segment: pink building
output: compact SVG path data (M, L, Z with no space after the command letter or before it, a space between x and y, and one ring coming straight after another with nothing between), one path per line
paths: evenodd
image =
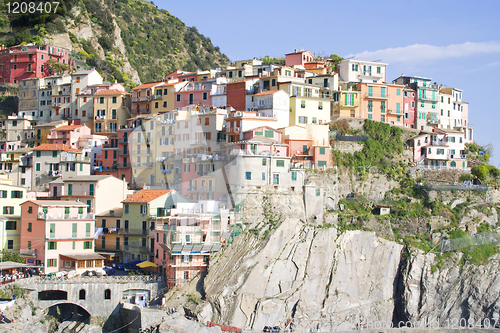
M415 128L416 128L415 123L415 102L416 104L415 96L415 92L412 88L405 87L404 90L403 105L404 103L404 127Z
M20 45L9 47L0 49L0 82L17 84L21 80L29 78L36 78L48 76L56 73L51 73L50 67L47 63L48 60L54 60L61 64L71 65L69 58L69 51L63 48L45 45L39 46L32 44Z
M180 108L185 107L189 105L195 104L203 106L211 106L211 84L205 81L203 82L196 82L192 81L194 82L190 82L180 89L176 94L175 104L175 108Z
M50 133L47 137L47 142L50 144L68 145L74 147L76 146L80 138L91 135L91 129L85 125L68 125L64 126L56 127L50 130Z
M299 51L295 50L295 52L286 54L285 57L285 65L288 66L299 65L303 66L307 63L315 61L314 60L314 56L312 52L308 50L306 51Z
M237 155L242 154L247 155L288 156L288 145L281 142L282 132L267 126L261 126L242 133L243 140L228 144L228 154Z
M94 253L94 241L95 219L94 215L86 213L87 205L81 202L71 201L28 200L21 205L21 237L20 253L28 259L35 259L34 264L44 266L44 274L74 270L78 273L82 273L88 270L102 270L104 257Z

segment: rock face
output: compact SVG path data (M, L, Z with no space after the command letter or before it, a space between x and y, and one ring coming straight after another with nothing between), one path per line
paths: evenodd
M289 322L297 331L307 331L318 326L327 330L349 330L379 323L387 327L403 322L421 323L428 322L440 323L441 327L451 327L472 317L476 320L489 318L492 326L500 317L500 281L498 261L494 259L484 266L455 264L461 257L452 258L439 270L431 274L431 266L434 262L434 255L414 250L410 252L400 244L377 237L374 232L350 231L338 235L335 228L319 229L290 220L282 224L267 241L265 245L259 246L257 239L250 235L239 237L233 245L238 251L226 251L212 266L205 280L205 292L213 310L212 321L257 331L268 325L285 327Z
M365 318L372 318L384 322L391 322L393 309L393 284L397 275L402 245L376 237L373 232L349 231L339 236L335 228L318 229L308 225L302 225L290 219L281 225L262 248L258 249L256 239L251 236L239 238L233 245L242 250L237 253L227 251L230 260L221 259L214 264L205 280L205 292L214 309L213 321L260 331L266 325L285 325L291 318L293 327L302 330L308 330L319 323L321 327L350 329L351 325Z

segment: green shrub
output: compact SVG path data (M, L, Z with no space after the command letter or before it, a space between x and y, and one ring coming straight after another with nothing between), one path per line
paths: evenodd
M450 239L454 239L468 237L469 235L464 231L460 229L457 229L450 231L449 236L450 234Z

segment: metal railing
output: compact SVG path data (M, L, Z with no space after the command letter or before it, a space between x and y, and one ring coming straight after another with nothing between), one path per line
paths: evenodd
M152 282L162 282L162 276L146 275L134 275L132 276L77 276L70 278L65 277L45 276L33 276L33 277L16 280L15 282L21 285L43 284L48 283L79 283L98 282L102 283L125 282L145 282L143 283Z
M53 220L91 220L95 219L94 214L80 214L76 215L60 214L54 215L50 213L46 213L40 212L42 213L38 213L38 219Z

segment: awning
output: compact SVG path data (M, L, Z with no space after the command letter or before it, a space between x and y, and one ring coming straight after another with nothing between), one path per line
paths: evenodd
M82 254L66 255L62 255L61 253L61 257L66 257L73 260L92 260L105 259L105 257L100 255L97 253L90 253L88 254Z
M167 245L159 243L160 247L165 251L168 252L172 251L171 250Z
M221 238L224 239L229 239L231 237L231 233L227 232L226 232L222 234Z
M154 267L158 267L158 265L149 261L144 261L142 262L137 264L136 266L141 267L139 268Z
M27 264L9 261L5 261L5 262L0 263L0 268L5 270L8 269L18 268L27 267L33 267Z

